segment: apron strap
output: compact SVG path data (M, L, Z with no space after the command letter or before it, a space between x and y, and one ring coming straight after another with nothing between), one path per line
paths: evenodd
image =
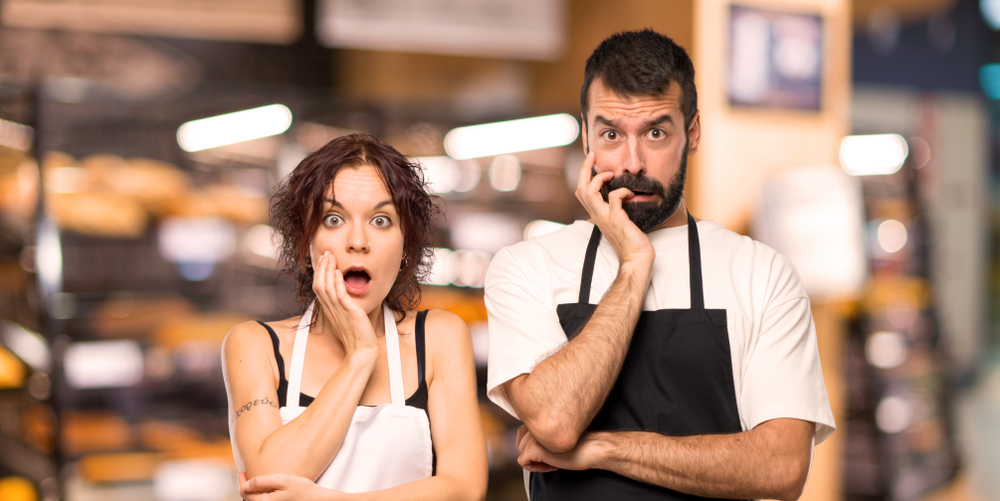
M303 314L295 335L286 396L286 407L295 408L300 407L301 384L307 341L315 304L314 300Z
M597 252L602 235L599 228L595 223L587 248L583 268L578 302L582 304L588 304L590 293Z
M690 279L691 299L691 310L705 310L703 287L700 246L699 237L696 223L693 217L688 213L688 236Z
M405 405L405 400L401 367L398 333L393 313L387 304L383 304L383 311L386 348L389 376L391 404L401 406Z
M697 225L693 217L688 212L688 243L691 308L693 310L705 310L699 234L698 234ZM582 272L578 303L583 304L589 303L590 292L597 252L602 235L598 226L595 224L587 248Z

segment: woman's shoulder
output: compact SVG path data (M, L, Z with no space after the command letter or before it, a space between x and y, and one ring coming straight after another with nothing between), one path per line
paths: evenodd
M450 357L467 351L471 354L471 340L468 327L463 319L456 314L446 310L436 309L430 309L427 313L425 324L425 344L429 355L434 358L443 357Z
M468 327L462 318L456 314L446 310L438 309L428 309L425 322L425 331L427 336L433 335L442 336L468 336Z
M242 322L235 325L230 329L223 340L222 349L224 355L230 355L246 353L254 351L260 348L265 341L268 341L269 335L266 329L259 322L251 320Z
M284 340L283 335L294 330L293 321L297 321L296 317L264 324L255 320L245 321L234 325L228 332L223 341L223 353L228 354L248 353L260 350L266 350L271 351L273 346L269 329L278 335L279 339Z

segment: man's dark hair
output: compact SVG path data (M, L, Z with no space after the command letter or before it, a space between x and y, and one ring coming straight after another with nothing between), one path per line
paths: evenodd
M647 28L639 31L627 31L616 33L603 41L586 61L584 80L581 90L581 108L585 125L589 106L589 91L593 82L598 79L609 91L624 97L641 96L656 96L665 92L671 82L677 82L681 89L681 110L684 116L686 131L697 110L697 94L694 81L694 67L686 51L668 37Z

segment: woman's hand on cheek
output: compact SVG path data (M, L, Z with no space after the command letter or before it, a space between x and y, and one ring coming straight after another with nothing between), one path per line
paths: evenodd
M314 269L313 288L323 313L333 332L343 344L348 355L360 351L377 357L379 350L375 334L367 314L346 290L343 276L337 265L336 257L328 251L318 259Z
M247 501L336 501L350 499L354 496L319 486L307 478L286 474L265 475L256 477L247 481L245 474L239 472L240 496Z

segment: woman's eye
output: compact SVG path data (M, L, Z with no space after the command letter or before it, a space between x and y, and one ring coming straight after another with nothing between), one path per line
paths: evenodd
M323 222L326 226L331 227L338 226L342 224L343 222L342 218L336 214L329 214L324 217Z
M377 227L387 227L391 225L391 221L388 217L384 216L377 216L372 219L372 224Z

